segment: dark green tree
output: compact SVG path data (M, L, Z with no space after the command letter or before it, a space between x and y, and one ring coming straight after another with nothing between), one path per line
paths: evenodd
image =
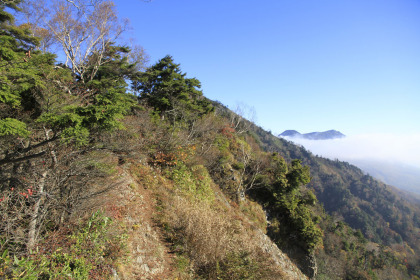
M129 63L129 59L127 55L131 51L128 47L116 46L111 44L106 47L105 53L100 54L103 59L108 62L100 66L93 79L87 83L88 90L93 93L87 101L88 105L84 107L78 107L77 113L87 117L85 121L87 126L104 130L111 130L115 128L121 128L121 124L118 120L122 118L124 114L128 112L135 103L135 99L134 95L127 93L127 81L133 78L137 71L136 63ZM94 57L99 54L93 54Z
M27 101L23 100L25 96L30 98L30 92L33 87L41 85L40 72L36 64L40 61L33 59L35 54L30 52L38 43L37 39L30 36L30 30L18 27L14 25L14 17L9 13L5 11L6 7L17 10L17 4L21 1L2 1L0 4L0 136L9 136L13 135L28 136L29 132L26 124L22 120L23 116L20 109L31 105Z
M302 166L302 164L300 160L293 160L290 165L288 172L286 175L287 180L290 188L295 189L299 187L300 186L307 185L310 181L311 180L309 166Z
M185 120L191 120L192 118L201 116L213 110L211 103L207 99L203 97L202 91L199 90L201 86L199 81L194 78L186 78L186 73L182 73L179 64L175 64L172 57L168 55L161 59L154 65L149 68L143 73L139 74L133 83L133 89L139 93L139 100L144 102L155 109L163 118L166 116L170 117L172 121Z
M77 100L57 107L58 110L49 110L44 113L41 118L52 130L61 131L62 139L78 144L87 144L92 133L117 129L122 128L120 121L125 113L127 113L135 103L135 96L126 92L128 86L126 81L132 78L136 71L135 64L130 64L126 55L130 50L124 47L109 45L103 55L107 62L99 67L94 78L87 83L79 82L74 83L72 95L76 96ZM96 56L95 52L92 56Z
M264 188L257 189L254 193L264 201L267 209L272 217L272 224L270 230L272 236L280 246L287 249L291 244L297 245L307 253L312 253L322 242L322 231L317 225L320 219L312 212L311 208L317 201L315 195L310 190L305 187L310 181L310 171L308 166L303 166L300 160L293 160L289 165L278 153L273 153L271 156L270 166L266 172L267 179Z
M88 144L95 141L96 133L117 129L122 126L119 120L136 102L134 95L127 93L127 81L135 72L135 66L129 63L127 54L129 49L108 44L102 56L107 62L100 65L93 79L86 83L75 77L67 67L55 64L55 55L33 50L38 42L27 29L15 26L12 15L5 10L6 7L17 10L16 3L1 1L0 6L0 158L0 188L1 192L10 190L25 191L30 186L37 195L32 197L25 208L18 208L18 200L10 200L10 210L26 209L24 213L13 213L21 219L11 219L0 227L0 241L9 240L14 250L32 250L47 218L53 220L52 215L58 215L58 208L65 209L69 197L68 192L74 190L74 185L69 189L63 185L67 177L74 178L71 170L66 176L60 172L77 161L77 156L89 148ZM71 155L66 155L63 143L88 146L84 149L75 149ZM24 237L19 237L13 232L24 232ZM89 59L94 59L97 53L93 52ZM46 194L55 199L45 199ZM70 204L76 203L74 199Z

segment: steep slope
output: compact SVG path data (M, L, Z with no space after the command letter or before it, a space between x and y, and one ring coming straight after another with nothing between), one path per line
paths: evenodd
M420 207L418 203L408 201L400 195L398 190L382 183L367 175L358 168L346 162L335 161L315 156L302 147L276 137L256 126L252 126L252 131L262 147L268 151L276 151L289 160L296 158L301 160L305 164L311 167L311 173L312 179L309 185L315 192L327 213L333 216L333 221L346 221L352 228L360 230L367 239L381 246L387 246L389 252L393 252L394 262L403 264L409 273L419 274L418 258L419 246L419 227Z
M217 230L211 219L208 211L212 211L205 202L198 202L202 210L186 213L185 209L192 210L189 199L178 193L173 193L174 183L161 172L130 157L125 159L125 163L117 167L118 171L114 178L117 184L112 190L85 202L85 206L90 207L94 204L96 208L105 210L116 221L125 228L127 252L124 258L131 261L125 261L113 270L115 277L122 279L183 279L195 276L192 264L188 264L188 258L181 254L182 248L180 244L174 245L168 237L168 222L163 228L161 223L169 213L165 211L167 207L171 209L171 219L188 219L184 223L194 223L194 232L202 229L204 221L212 227L208 233L203 232L196 236L193 246L206 246L198 249L203 256L210 257L209 250L215 249L211 246L214 242L220 246L222 242L230 241L224 235L213 236L207 236L211 241L206 238L206 234L214 234L213 230ZM255 223L228 202L229 201L215 185L214 194L218 207L224 208L223 215L219 217L226 221L240 218L241 222L236 225L236 231L246 231L236 236L247 236L247 245L241 247L244 251L247 246L256 246L252 249L259 251L265 259L265 264L269 265L274 275L264 274L267 279L308 279L296 266L266 235ZM178 204L172 201L184 201ZM190 217L181 217L186 214ZM189 215L195 215L192 219ZM225 222L224 226L229 226ZM250 245L253 241L255 245Z
M317 158L302 148L275 137L219 104L203 97L198 79L187 77L169 55L141 73L130 61L130 48L105 43L102 53L103 63L93 64L99 53L93 53L85 62L91 72L89 81L72 69L57 65L53 53L29 52L37 41L24 26L12 26L12 16L0 6L3 37L11 44L5 46L1 58L5 60L2 71L7 82L1 97L0 151L0 277L6 279L59 279L65 277L76 279L281 279L333 278L374 279L391 273L401 279L420 276L417 263L419 211L415 206L404 201L389 187L382 185L349 164ZM355 228L350 228L343 219Z
M253 262L250 268L248 263L239 264L246 269L245 273L250 276L254 273L265 279L308 279L285 254L268 238L259 224L252 220L233 203L223 193L211 180L205 195L188 190L179 189L179 181L168 178L168 173L158 168L153 168L148 163L142 164L131 157L120 167L123 171L119 177L122 181L112 196L109 192L103 201L114 201L112 209L120 209L122 215L118 218L128 227L128 238L129 258L134 259L125 266L119 266L118 275L123 279L176 279L193 278L196 274L194 266L201 262L209 266L212 258L222 258L227 249L240 252L256 252L260 259L254 261L248 253L241 253L237 256ZM245 203L255 209L248 213L260 215L259 223L263 222L264 216L258 205ZM221 261L225 268L238 275L243 275L233 264L227 264ZM235 229L235 233L228 233L232 225ZM189 195L200 196L194 198ZM258 265L268 266L263 268ZM228 258L237 257L233 255ZM248 208L244 203L243 207Z
M240 203L231 196L229 185L238 181L217 176L218 170L212 170L206 166L218 165L221 153L218 141L240 141L233 131L218 140L214 138L227 123L213 114L200 120L195 132L202 135L192 138L183 130L173 134L173 126L163 121L156 121L151 114L152 110L138 110L135 115L126 117L124 123L126 129L115 133L103 133L91 152L82 160L88 164L82 173L92 180L81 186L83 198L72 206L71 213L63 222L50 229L45 229L45 236L41 236L37 248L41 254L27 256L23 253L14 256L21 261L15 263L7 256L11 251L5 250L0 260L0 275L7 279L20 275L30 279L41 277L57 277L65 273L79 279L105 279L111 277L118 279L308 279L288 256L282 252L272 240L265 235L267 221L262 207L253 201L245 200ZM227 163L232 162L234 148L223 151L229 154ZM207 140L212 142L214 150L208 154ZM94 172L97 168L107 170L106 174ZM0 214L4 214L5 204L1 203ZM73 154L78 148L66 151ZM73 181L73 188L81 182ZM14 203L12 199L7 198L7 203ZM51 259L44 259L51 255Z

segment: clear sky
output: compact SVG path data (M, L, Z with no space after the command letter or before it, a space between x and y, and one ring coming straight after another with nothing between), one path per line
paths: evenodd
M336 129L347 135L374 133L387 133L420 134L420 0L215 0L211 1L195 0L153 0L147 3L139 0L116 0L119 16L130 19L132 28L129 35L145 48L153 63L170 53L186 75L201 80L204 95L233 108L239 101L254 107L257 115L256 123L276 134L288 129L294 129L303 133Z

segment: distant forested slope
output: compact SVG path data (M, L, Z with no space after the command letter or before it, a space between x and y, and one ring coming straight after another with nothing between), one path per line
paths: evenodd
M400 162L391 162L376 160L361 160L352 160L351 162L372 176L387 184L397 187L401 189L415 193L420 198L420 168L410 165L405 164Z
M313 155L303 147L277 137L257 126L252 126L252 131L261 146L267 151L279 152L287 161L298 159L310 167L312 180L308 186L313 189L319 201L327 213L332 216L334 221L343 221L356 230L361 230L365 237L372 242L398 250L401 255L412 256L411 265L407 264L407 268L412 270L419 274L416 254L420 252L419 230L420 224L420 205L414 200L409 201L395 188L387 185L366 174L359 168L346 162L328 159Z
M261 148L268 152L277 152L289 162L295 159L301 160L302 164L310 167L311 181L307 186L314 191L319 203L314 209L322 218L321 226L324 232L324 248L317 251L318 262L334 262L338 266L349 266L338 272L325 272L326 274L343 273L349 277L356 277L354 273L349 270L352 262L359 263L370 258L377 258L371 261L373 268L382 268L397 264L413 275L419 276L418 254L420 250L419 233L420 221L420 206L415 199L409 199L397 189L381 182L366 174L359 168L346 162L331 160L314 155L303 147L281 138L275 136L249 121L250 132ZM227 113L228 109L217 103L218 110ZM404 277L389 270L394 279ZM259 190L249 192L258 199ZM359 244L355 237L364 235ZM363 279L369 279L373 276L362 276L358 274ZM361 264L355 264L356 268Z

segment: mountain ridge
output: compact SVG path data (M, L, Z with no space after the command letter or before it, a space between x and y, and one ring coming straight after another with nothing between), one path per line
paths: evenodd
M282 137L284 137L297 138L297 137L309 140L328 140L342 138L346 137L344 134L336 130L331 130L320 132L313 132L301 134L301 133L295 130L286 130L277 136Z
M24 53L31 46L36 46L36 41L25 27L13 25L13 16L3 9L21 1L4 1L0 4L2 40L9 42L0 52L2 81L7 85L0 92L0 191L0 279L56 279L64 276L75 279L267 279L420 279L418 234L420 227L420 209L417 204L410 204L389 187L377 181L349 163L330 160L315 156L305 149L260 128L240 115L206 98L200 90L201 84L196 78L188 78L169 54L142 72L143 64L129 62L130 48L107 43L104 53L95 53L79 64L94 72L79 71L74 64L62 68L54 54L36 51Z

